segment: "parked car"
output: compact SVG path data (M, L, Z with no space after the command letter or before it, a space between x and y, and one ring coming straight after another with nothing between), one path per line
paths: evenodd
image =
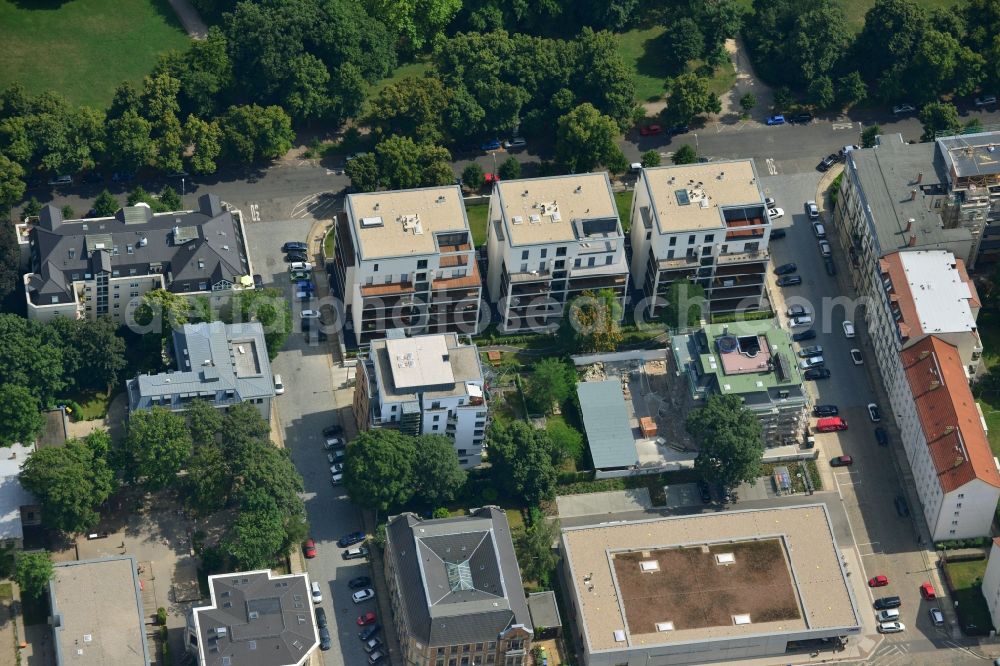
M708 483L703 480L698 480L697 485L702 503L710 503L712 499L711 492L710 488Z
M333 424L328 426L322 430L322 434L325 436L339 435L343 433L343 427L337 424Z
M343 449L347 446L346 445L343 439L335 437L329 437L325 439L324 449L328 450Z
M301 290L297 290L295 293L295 297L297 301L305 303L310 301L313 297L312 293L307 291Z
M846 338L855 338L855 329L853 323L850 321L845 320L842 324L843 331Z
M994 95L983 95L985 96L978 97L974 100L975 106L979 107L983 107L997 104L997 97Z
M875 437L877 442L879 446L887 446L889 442L889 438L887 432L884 428L880 427L875 427Z
M342 536L338 539L337 544L340 548L345 548L358 543L365 541L367 535L362 531L355 531Z
M318 631L321 651L327 651L331 649L332 645L331 635L327 626L319 627L319 631Z
M640 127L640 135L645 136L649 136L654 135L661 134L663 130L661 126L657 124L652 124Z
M630 172L637 173L641 172L643 167L641 162L634 162L630 164Z
M887 586L889 583L887 576L879 574L869 579L868 583L869 587L880 587Z
M299 314L302 319L320 319L320 312L317 310L312 310L306 309L308 310L304 310Z
M376 652L379 647L382 643L381 639L377 637L374 637L365 642L364 648L366 652L372 653Z
M768 211L769 218L772 220L779 219L783 217L784 213L783 209L779 207L775 207L773 208L769 208Z
M887 609L876 612L876 618L878 622L889 622L898 621L900 614L898 609Z
M300 280L295 283L295 288L299 291L310 293L314 293L316 291L316 287L315 283L310 280Z
M323 598L322 593L319 582L313 581L310 587L312 600L314 604L318 604L322 603Z
M343 484L343 473L335 473L331 475L331 485L336 486Z
M863 357L861 353L860 349L855 348L850 350L852 361L855 365L863 365Z
M878 407L875 403L869 403L867 406L867 410L872 421L873 422L879 422L881 419L880 411Z
M294 241L289 241L282 244L281 251L286 253L295 251L306 252L308 251L308 244L304 242Z
M794 341L801 342L811 340L816 338L816 332L811 329L799 332L792 334L792 340Z
M504 148L508 150L526 147L526 139L519 137L516 137L504 142Z
M305 541L302 546L303 554L306 559L311 559L316 557L317 552L314 540L310 538Z
M304 252L300 252L297 251L286 254L284 259L286 263L302 262L306 262L308 259L308 255Z
M832 256L827 256L829 257L824 257L824 264L826 272L831 276L835 276L837 272L836 266Z
M831 459L830 464L833 467L841 467L850 466L853 464L853 460L851 456L847 455L841 455L843 456L838 456Z
M830 370L825 368L814 368L805 371L803 374L804 379L813 381L817 380L828 379L831 375Z
M902 622L885 622L879 623L877 629L879 633L897 633L905 631L905 626Z
M791 328L800 328L813 325L813 319L811 315L801 315L799 316L790 317L789 324Z
M296 261L290 263L289 268L290 271L313 271L313 264L307 261Z
M931 600L936 598L936 593L933 586L930 582L923 582L920 587L920 593L922 598L926 600Z
M821 223L813 223L813 230L814 234L817 239L825 239L826 237L825 226Z
M350 589L358 589L371 586L371 578L368 576L359 576L349 580L348 585Z
M375 623L366 627L358 633L359 638L363 641L367 641L373 636L381 629L381 625L379 623Z
M501 143L499 139L494 139L485 142L481 144L480 149L483 151L488 152L500 149L501 147Z
M280 374L274 374L274 386L276 395L280 395L285 392L285 388Z
M933 626L943 626L945 621L942 611L938 607L933 607L928 610Z
M264 284L263 280L262 275L258 274L254 274L252 277L254 284L255 289L259 290L264 288Z
M768 116L766 123L769 127L770 126L785 124L786 120L784 116L780 114Z
M363 559L367 557L369 553L368 548L364 546L357 546L359 547L349 548L342 551L342 558L346 560L357 559Z
M798 352L798 356L802 358L806 358L822 354L823 350L822 345L813 345L804 347Z
M822 404L820 405L815 405L812 410L813 416L820 417L828 417L837 416L839 413L839 409L836 405L828 404Z
M789 317L794 317L803 315L810 314L810 311L804 306L800 304L796 304L788 307L785 314Z
M901 517L905 517L909 515L909 511L907 503L905 499L902 495L897 495L894 499L894 503L897 513Z
M331 462L330 470L331 474L339 474L343 473L344 469L344 462L334 462L340 458L333 453L327 455L329 464Z
M832 250L830 244L824 240L819 240L818 245L819 249L823 257L830 257L832 254Z
M915 112L916 110L915 105L908 103L902 103L892 107L892 113L895 115L900 115Z
M671 126L668 130L669 135L677 135L686 133L690 131L690 127L686 124L682 123Z
M359 626L367 626L373 624L377 621L377 617L375 612L370 611L362 615L357 618L356 623Z
M318 607L314 608L317 626L321 628L326 627L328 623L325 611L322 607Z
M47 183L48 185L53 186L71 185L73 181L72 176L68 175L57 175L49 179Z
M897 596L890 596L876 599L873 605L876 610L882 610L892 608L899 608L901 605L901 599Z
M797 272L797 265L794 263L787 263L777 266L774 270L775 274L780 276L782 275L786 275Z
M817 165L817 169L822 172L826 172L837 162L837 158L836 154L830 154L822 159L820 163Z
M311 273L306 271L291 271L290 274L290 279L293 281L309 281L311 278Z
M384 659L384 654L380 651L376 651L369 655L368 662L371 665L377 664Z
M370 599L374 598L375 594L374 590L371 588L366 588L356 592L352 594L352 599L355 604L361 603Z
M795 123L810 123L813 118L812 114L807 112L803 112L792 116L788 119L788 122Z
M816 432L823 433L846 431L849 427L847 422L839 416L832 416L819 418L815 427Z
M799 365L803 370L820 367L824 365L825 361L822 356L813 356L800 360Z
M839 161L845 161L848 153L854 150L859 150L861 146L855 145L848 145L841 148L838 152L838 157Z
M795 275L786 275L779 278L776 282L777 285L782 287L799 285L803 282L801 276Z
M786 237L786 230L782 228L783 229L778 229L772 228L770 236L771 240L781 239Z

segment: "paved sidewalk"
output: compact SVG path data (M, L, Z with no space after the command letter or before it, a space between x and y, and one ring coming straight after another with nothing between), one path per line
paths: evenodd
M649 510L653 508L648 489L643 488L629 490L558 496L556 501L560 518L567 518L600 514L612 514L633 511Z

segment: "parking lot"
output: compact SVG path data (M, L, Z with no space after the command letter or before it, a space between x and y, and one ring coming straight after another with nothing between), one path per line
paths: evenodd
M357 616L377 609L373 601L353 604L347 582L354 577L371 574L367 560L343 560L336 540L342 535L363 529L359 510L349 502L342 486L332 487L322 432L324 428L336 422L352 427L347 418L351 403L344 402L342 385L347 371L333 365L329 346L306 340L301 332L298 307L293 303L294 330L284 348L273 362L273 371L282 375L285 393L277 398L277 408L284 435L284 443L304 480L306 508L317 550L317 557L306 561L310 579L320 583L333 644L332 650L320 653L326 666L357 665L367 663L367 656L358 637ZM256 271L262 275L265 286L278 288L291 296L291 286L280 247L285 241L305 239L309 232L312 219L255 223L248 229L249 249ZM321 269L315 275L315 280L326 279Z

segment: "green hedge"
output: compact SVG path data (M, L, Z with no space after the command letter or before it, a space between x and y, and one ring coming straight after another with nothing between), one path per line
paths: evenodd
M711 321L713 324L732 323L738 321L750 321L771 319L776 315L771 311L752 311L754 312L734 313L728 313L711 316Z
M958 540L940 541L935 544L936 548L940 550L948 550L968 548L972 548L987 547L990 543L989 537L980 537L978 538L964 539Z

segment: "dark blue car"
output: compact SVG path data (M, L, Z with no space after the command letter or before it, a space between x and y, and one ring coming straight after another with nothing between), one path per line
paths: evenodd
M296 286L299 290L307 292L315 292L316 286L314 282L308 280L296 282Z
M358 531L344 535L337 541L338 547L345 548L354 544L359 543L365 540L366 536L364 532Z
M786 124L785 116L779 114L768 117L766 123L768 126Z
M494 139L483 143L480 147L482 150L487 152L500 149L501 143L499 139Z

